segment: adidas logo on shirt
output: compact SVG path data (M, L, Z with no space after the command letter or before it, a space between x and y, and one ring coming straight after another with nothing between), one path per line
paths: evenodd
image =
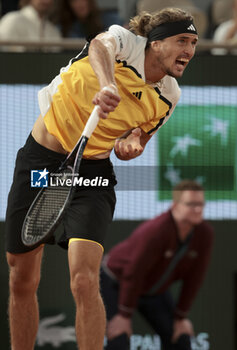
M191 24L187 29L187 30L196 31L196 30L193 24Z
M142 95L142 91L138 91L140 92L133 92L132 94L140 100Z

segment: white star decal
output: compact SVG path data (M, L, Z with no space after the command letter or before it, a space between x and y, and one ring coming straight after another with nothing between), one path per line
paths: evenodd
M177 136L172 138L172 139L175 143L175 145L170 152L170 156L173 158L174 157L179 153L184 156L187 156L188 151L190 146L201 146L201 141L191 137L189 134L185 134L185 135L181 137Z
M202 185L203 185L206 180L206 178L205 177L200 175L201 176L197 176L194 180L195 181Z
M43 171L39 171L40 175L41 174L38 180L39 182L42 178L46 179L46 175L49 173L46 169L46 167Z
M211 136L216 137L214 136L220 135L222 145L226 145L227 143L228 135L228 131L230 122L229 120L225 120L219 119L215 117L210 117L211 121L211 124L203 126L205 131L210 131Z
M174 168L173 164L169 164L168 166L167 164L167 169L165 173L164 172L164 177L169 181L172 186L176 185L177 183L181 181L180 172L180 170Z

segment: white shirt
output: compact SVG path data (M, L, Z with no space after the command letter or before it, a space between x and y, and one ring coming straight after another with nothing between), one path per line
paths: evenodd
M0 39L3 40L15 41L19 40L40 41L44 39L51 40L60 40L61 36L60 32L56 26L52 24L49 20L40 18L36 10L30 5L26 6L20 10L7 13L0 21Z

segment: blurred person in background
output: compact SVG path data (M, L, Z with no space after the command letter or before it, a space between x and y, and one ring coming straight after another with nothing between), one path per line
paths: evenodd
M129 28L129 24L130 18L134 17L137 13L136 4L137 6L137 0L132 0L126 1L128 0L118 0L118 8L119 16L121 19L122 23L125 28Z
M194 333L192 324L188 317L188 313L198 291L202 284L209 263L213 242L213 231L209 224L203 220L204 198L203 187L194 181L185 180L175 186L173 193L173 200L170 210L140 225L127 239L113 247L103 259L101 273L101 290L106 309L108 322L107 326L108 350L129 349L129 338L132 334L132 316L136 309L160 336L164 350L191 350L191 337ZM177 281L182 282L180 293L176 304L169 290L172 284Z
M95 36L101 32L105 29L103 23L101 13L97 5L95 0L58 0L58 1L55 7L55 14L53 15L53 19L54 23L58 25L60 30L63 37L68 38L85 38L89 39Z
M60 40L61 38L60 32L57 27L48 20L48 17L53 7L54 0L20 0L19 2L20 10L7 13L0 21L0 40L15 41L21 40L24 41L31 41L54 40Z
M121 24L120 20L114 16L112 12L108 11L101 10L97 5L96 0L58 0L55 7L55 12L52 17L55 24L59 26L62 36L66 38L85 38L89 40L94 37L99 33L107 29L110 25L115 24Z
M138 13L145 11L152 13L152 12L159 11L163 8L167 7L171 7L175 6L188 12L193 16L196 27L199 34L199 38L200 38L204 37L207 29L207 14L203 10L196 6L192 0L158 0L160 1L154 0L137 0L137 4L136 8Z
M216 43L224 43L222 44L230 43L237 44L237 0L234 0L232 5L233 11L232 18L221 23L216 29L213 36L213 41ZM228 50L224 49L214 49L213 51L212 49L212 53L217 54L226 54ZM231 53L237 54L237 49L233 50L231 50Z

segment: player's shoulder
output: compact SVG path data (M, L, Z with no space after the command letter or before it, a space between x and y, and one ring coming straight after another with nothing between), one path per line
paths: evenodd
M146 42L147 40L148 39L139 35L134 34L134 33L127 29L122 26L114 24L108 28L108 31L112 36L119 37L121 41L126 39L127 41L136 42L137 44Z
M162 95L167 96L171 99L175 101L177 103L179 99L181 94L181 90L176 79L175 78L168 75L166 75L163 79L163 83L161 86L161 91Z
M116 59L123 61L126 61L129 66L133 66L142 76L144 73L144 55L147 38L140 36L136 35L127 29L119 25L113 25L108 29L108 33L113 36L116 42Z
M108 28L108 32L110 32L112 34L117 34L122 33L124 35L131 36L135 36L131 31L120 25L116 24L113 25L112 25Z

